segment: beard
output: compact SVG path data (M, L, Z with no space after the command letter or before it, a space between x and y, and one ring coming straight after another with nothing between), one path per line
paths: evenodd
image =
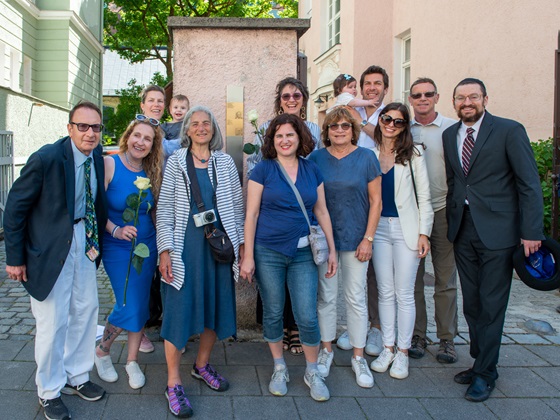
M464 115L462 111L465 107L466 106L462 106L457 112L457 114L461 121L468 123L471 122L473 123L478 121L482 116L484 113L484 107L480 110L476 108L472 107L469 107L475 110L475 113L471 115L467 116Z

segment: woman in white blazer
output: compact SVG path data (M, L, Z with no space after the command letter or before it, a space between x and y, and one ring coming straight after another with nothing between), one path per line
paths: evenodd
M391 366L390 375L398 380L408 377L408 350L411 344L415 318L414 286L419 259L425 257L429 250L429 241L433 220L433 211L431 203L427 170L421 147L414 145L410 130L410 114L407 106L401 103L390 103L382 110L374 134L376 146L375 151L381 166L382 174L382 212L374 240L373 259L374 268L376 273L379 296L379 310L384 348L383 352L371 364L371 369L377 372L384 372ZM397 352L394 348L395 338L395 314L398 320Z

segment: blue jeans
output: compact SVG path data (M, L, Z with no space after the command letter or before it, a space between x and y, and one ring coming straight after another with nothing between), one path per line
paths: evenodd
M320 335L317 314L317 303L318 271L313 259L310 247L299 248L295 257L289 257L265 247L255 244L254 253L257 283L263 304L263 325L264 339L268 342L280 342L283 337L283 318L286 284L291 298L293 313L300 332L301 343L308 346L317 346L320 342Z

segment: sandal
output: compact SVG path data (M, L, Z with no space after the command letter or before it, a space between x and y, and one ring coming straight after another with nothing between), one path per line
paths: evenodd
M303 350L302 345L300 339L299 330L297 326L295 326L291 328L290 329L289 350L292 355L301 355L303 354Z
M290 344L290 337L287 329L284 329L283 332L283 349L284 351L288 351Z

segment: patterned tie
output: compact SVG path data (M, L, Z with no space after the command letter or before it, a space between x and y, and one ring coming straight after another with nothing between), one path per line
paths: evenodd
M91 261L95 261L99 254L98 230L97 225L95 209L94 204L94 200L91 189L91 159L87 158L84 165L85 177L85 185L86 207L85 221L86 243L85 253Z
M466 137L464 141L462 152L462 163L464 175L467 176L469 169L470 161L472 153L475 143L474 139L473 134L475 130L471 127L467 128L467 133Z

